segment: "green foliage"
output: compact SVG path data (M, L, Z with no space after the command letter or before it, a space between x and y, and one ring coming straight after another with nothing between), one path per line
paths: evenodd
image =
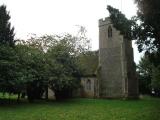
M16 64L17 56L16 58L14 49L8 46L4 45L0 45L0 91L4 92L8 91L6 92L12 92L14 88L15 82L15 76Z
M71 35L71 34L55 35L56 34L50 35L44 35L39 37L35 35L37 34L31 34L30 38L25 41L23 40L17 40L17 43L22 44L24 44L34 48L37 48L41 50L46 52L48 49L56 45L58 41L64 40L64 39L69 42L70 46L72 46L72 49L74 49L75 54L79 54L87 51L90 50L90 39L87 38L86 33L87 32L85 28L86 27L80 26L80 30L78 32L76 36Z
M135 4L136 3L138 7L137 16L137 20L139 23L140 24L136 27L135 34L136 32L135 36L137 40L137 42L138 48L140 52L145 51L146 55L148 55L150 63L151 64L153 64L152 71L152 87L156 89L156 88L160 88L159 83L160 79L159 78L160 69L159 71L160 61L160 23L160 9L159 4L160 6L160 1L158 0L150 1L152 0L135 0Z
M39 37L35 34L31 34L30 38L28 38L28 39L24 41L25 40L17 40L17 43L20 44L26 45L32 47L32 48L36 48L42 51L46 51L45 52L51 47L53 46L51 45L54 45L57 40L58 37L59 39L59 36L57 35L44 35Z
M144 56L140 61L137 68L138 68L138 72L139 84L139 88L141 93L149 94L151 93L151 89L157 90L158 93L160 91L157 89L160 89L160 78L159 80L160 74L160 70L159 66L154 66L154 63L153 65L151 61L150 61L148 56Z
M71 43L70 42L70 38L66 39L66 38L59 41L56 41L56 44L49 49L47 53L47 61L46 61L48 65L49 87L50 86L52 90L54 90L56 97L65 97L65 93L68 94L70 94L66 92L71 92L73 89L78 87L79 83L79 71L76 64L76 58L74 53L74 49ZM67 94L66 97L68 96Z
M14 28L12 27L11 29L11 23L9 22L10 18L9 12L7 12L6 7L7 6L3 5L1 6L0 7L0 44L6 44L10 46L13 46L14 44Z
M17 61L16 63L17 57L13 48L10 48L14 46L14 28L11 28L11 24L9 22L10 19L9 12L7 12L6 7L7 6L3 5L1 6L0 7L0 91L4 92L8 92L10 93L14 91L15 90L16 78L17 72L16 74L17 66Z
M152 87L155 89L159 89L160 91L160 66L156 67L154 67L152 77Z
M139 89L140 93L145 94L150 94L151 92L151 84L152 74L152 70L153 66L149 60L150 59L146 56L145 56L143 57L142 57L137 67L138 71L137 70L138 74L139 85Z
M30 80L29 90L31 90L35 84L39 83L44 85L44 87L50 87L55 93L56 97L66 97L71 96L68 94L71 94L72 90L78 87L79 87L80 80L79 82L80 75L80 71L79 67L77 63L77 55L81 53L83 51L81 48L83 45L79 48L76 43L77 39L76 37L69 34L66 34L61 36L57 35L45 35L40 37L34 36L29 39L25 42L21 40L18 41L19 52L18 53L20 57L20 60L25 72L24 71L25 80L28 81Z
M20 76L23 78L21 79L25 78L27 82L28 81L38 80L43 76L39 76L41 72L43 69L43 52L35 48L30 47L25 45L17 45L15 49L16 49L16 53L19 58L17 62L20 64L20 69L24 76Z
M0 91L4 92L15 93L21 93L22 91L26 91L26 88L33 83L34 83L33 89L34 88L36 88L40 86L44 81L44 72L43 56L43 52L35 48L32 48L28 46L24 45L17 45L13 48L10 47L5 45L1 45L0 50ZM32 95L33 93L35 97L36 96L33 91L32 90Z
M10 19L9 12L6 11L6 6L2 5L0 8L0 92L17 93L19 94L27 91L28 99L32 100L36 98L40 98L46 88L48 90L48 86L54 90L55 94L61 94L60 96L70 93L73 89L78 87L79 85L80 70L77 64L77 56L81 53L86 52L89 48L89 41L86 36L86 32L84 27L79 31L78 36L74 36L67 34L62 36L56 35L46 35L39 37L35 35L31 36L27 41L20 40L16 40L16 46L14 39L14 28L11 28L11 24L9 22Z
M7 85L8 89L12 88L12 90L8 91L6 89L6 88L0 91L16 93L20 94L19 93L27 91L28 99L31 101L35 99L36 98L40 98L43 92L49 87L53 90L58 98L64 96L62 97L67 97L71 95L73 89L74 89L80 86L80 71L81 73L79 66L77 62L77 57L80 53L79 49L76 44L74 40L77 40L72 36L68 34L67 35L61 36L55 35L57 36L47 35L37 38L38 37L33 37L26 42L19 40L14 48L10 48L9 46L5 48L1 47L1 62L2 60L1 69L1 74L3 80L0 81L1 86L3 86ZM10 84L6 83L7 80L11 81L13 85L11 86ZM3 71L6 66L7 71L3 72ZM12 73L11 77L7 74L11 74ZM6 60L4 65L3 61ZM6 65L5 67L3 66ZM10 67L13 66L12 68Z
M33 96L33 99L38 97L39 98L41 96L37 95L37 90L42 89L39 91L43 91L44 84L46 79L44 79L45 75L44 70L45 67L44 62L44 56L43 51L40 51L39 49L24 45L18 45L14 48L16 49L16 53L18 57L17 63L19 64L19 71L16 71L19 73L17 77L17 81L21 82L20 83L19 85L21 89L19 90L22 91L23 91L27 89L28 97L31 93L31 96Z
M136 36L138 48L140 52L142 51L146 51L148 53L152 53L154 51L160 51L160 18L160 9L159 4L160 6L160 1L158 0L150 1L152 0L135 0L136 3L138 7L137 16L137 20L139 21L139 25L137 27L136 32Z
M130 40L133 40L134 39L133 32L133 28L134 28L133 26L137 24L133 21L135 20L130 20L126 18L124 14L122 14L119 10L114 8L110 6L107 6L107 9L109 12L111 20L115 28L120 31L121 34L125 36L124 37Z

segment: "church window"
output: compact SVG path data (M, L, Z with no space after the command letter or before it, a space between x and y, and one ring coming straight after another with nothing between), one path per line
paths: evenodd
M108 28L108 38L111 38L112 36L112 29L110 25Z
M88 79L87 82L87 90L91 90L91 80Z

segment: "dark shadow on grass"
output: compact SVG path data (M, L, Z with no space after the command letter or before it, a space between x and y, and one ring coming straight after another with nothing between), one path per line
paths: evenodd
M32 102L30 102L26 99L21 99L18 103L16 99L10 99L4 98L0 98L0 107L8 107L12 106L10 107L14 106L18 106L16 107L21 106L22 106L26 105L24 106L31 105L43 104L46 105L44 104L48 105L46 104L52 105L53 103L53 105L68 104L79 104L79 100L76 99L78 98L72 99L74 98L70 99L65 99L57 101L55 100L44 100L46 99L35 100Z

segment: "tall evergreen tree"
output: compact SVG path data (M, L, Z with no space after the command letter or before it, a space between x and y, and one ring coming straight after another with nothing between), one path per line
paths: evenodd
M127 19L125 15L120 11L118 9L111 7L113 6L108 5L107 8L107 9L109 13L110 18L115 28L120 31L121 34L126 38L130 40L133 40L134 38L133 33L134 35L133 29L135 25L135 23L132 17L132 19Z
M6 6L5 5L1 5L3 6L0 6L0 44L6 44L10 46L14 46L14 27L11 27L11 23L9 22L10 18L9 12L6 10Z

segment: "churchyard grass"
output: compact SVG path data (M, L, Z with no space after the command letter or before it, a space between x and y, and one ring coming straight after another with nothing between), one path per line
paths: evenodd
M0 120L160 120L160 99L156 98L148 97L146 97L140 100L116 100L94 99L84 99L80 98L76 99L72 99L64 101L59 102L53 101L46 102L44 101L37 101L33 103L29 103L26 101L24 101L20 103L15 103L0 105Z

